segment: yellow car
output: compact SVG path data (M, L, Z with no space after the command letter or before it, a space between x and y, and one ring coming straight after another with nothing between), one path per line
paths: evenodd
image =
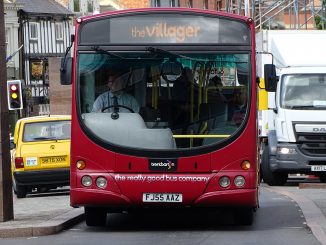
M13 187L17 198L22 198L26 197L27 193L33 190L42 191L68 185L70 184L70 175L69 171L70 165L70 144L71 122L71 117L66 115L53 115L49 116L42 116L23 118L17 121L14 133L14 141L15 147L12 151L11 165L13 176Z

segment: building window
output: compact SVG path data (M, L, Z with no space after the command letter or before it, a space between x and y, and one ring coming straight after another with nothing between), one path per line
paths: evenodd
M6 29L5 32L5 42L6 50L5 48L6 52L6 57L10 55L9 39L9 32L10 34L9 29Z
M222 8L222 1L221 0L217 0L216 3L216 10L221 10Z
M89 0L88 2L87 9L88 13L92 13L93 11L93 0Z
M63 24L61 23L55 23L55 34L56 40L63 40Z
M80 1L79 0L75 0L73 1L74 7L74 12L80 12Z
M38 23L30 23L30 29L29 33L30 31L29 37L30 35L30 39L34 40L38 39Z
M151 3L153 3L153 7L161 7L161 1L159 0L155 0Z
M208 9L208 0L204 0L203 4L203 6L204 4L203 9Z

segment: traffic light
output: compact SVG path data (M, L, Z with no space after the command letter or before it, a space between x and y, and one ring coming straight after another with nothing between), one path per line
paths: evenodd
M8 105L8 109L11 110L18 110L23 108L21 81L22 80L10 80L12 81L7 81L7 89Z

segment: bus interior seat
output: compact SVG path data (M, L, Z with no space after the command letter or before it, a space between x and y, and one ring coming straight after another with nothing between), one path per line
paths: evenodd
M114 121L111 117L111 113L86 113L82 115L85 124L97 137L119 145L130 147L152 149L172 149L176 148L176 144L172 132L170 128L147 128L145 123L141 116L137 113L119 113L119 118Z

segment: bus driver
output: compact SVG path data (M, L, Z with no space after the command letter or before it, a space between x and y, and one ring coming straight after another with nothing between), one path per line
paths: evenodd
M132 112L126 108L131 109L138 114L140 107L136 99L131 95L125 92L124 89L126 87L128 80L130 76L130 71L114 71L110 70L108 75L107 84L109 90L105 92L98 96L93 105L92 112L102 112L103 108L105 112ZM120 105L120 107L118 106L115 107L115 105ZM127 107L127 108L121 107L123 106ZM110 106L113 107L106 108Z

